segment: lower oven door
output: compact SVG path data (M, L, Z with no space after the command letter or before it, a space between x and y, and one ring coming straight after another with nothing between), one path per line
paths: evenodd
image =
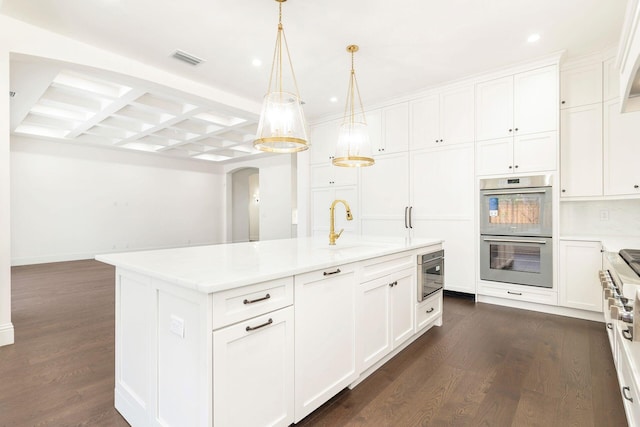
M553 287L552 272L552 258L553 251L551 238L533 237L527 238L500 236L490 236L482 235L481 239L480 262L480 279L549 288Z

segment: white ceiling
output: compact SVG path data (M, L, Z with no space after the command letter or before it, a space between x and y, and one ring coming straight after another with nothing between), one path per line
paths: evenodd
M350 60L345 48L349 44L359 44L360 50L356 55L356 73L365 106L432 86L564 50L572 58L617 44L627 0L347 0L290 0L283 4L283 22L306 114L312 121L327 114L341 114L349 76ZM0 4L1 13L92 44L259 102L266 91L277 26L277 3L272 0L113 0L2 0ZM195 67L170 57L177 48L206 60ZM527 43L526 38L533 33L539 33L541 37L537 43ZM253 59L262 60L262 67L252 66ZM331 103L330 98L336 96L339 101Z

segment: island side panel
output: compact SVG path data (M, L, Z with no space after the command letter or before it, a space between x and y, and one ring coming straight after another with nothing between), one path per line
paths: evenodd
M208 295L122 269L116 270L116 375L115 406L133 426L211 426L211 387L210 316L206 315L211 306Z

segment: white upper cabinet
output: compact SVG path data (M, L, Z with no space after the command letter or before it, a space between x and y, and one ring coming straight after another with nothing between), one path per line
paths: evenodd
M409 109L408 102L406 102L365 113L369 131L369 135L374 156L408 151L409 145Z
M512 136L513 132L513 76L507 77L476 84L476 140L486 140Z
M411 115L411 150L426 148L447 144L454 144L472 142L474 138L474 93L473 86L469 86L453 89L412 101L410 105Z
M597 63L589 64L576 67L561 71L561 85L560 96L562 109L570 108L602 102L603 79L602 64L598 61Z
M558 77L557 66L554 65L514 75L514 132L516 136L557 130L558 122Z
M310 134L310 164L329 164L335 155L335 151L337 142L340 120L335 120L317 125L312 128Z
M481 175L488 175L556 170L557 132L552 131L497 139L477 142L476 165L476 174Z
M561 111L561 141L560 152L561 166L560 171L561 197L574 197L603 196L603 177L602 170L603 166L602 139L602 103L598 103L565 109Z
M315 165L311 166L311 186L314 187L334 186L357 185L358 177L358 170L355 168L339 167L327 162L326 164Z
M476 139L480 141L556 130L558 121L557 84L557 66L553 65L489 81L476 84Z
M620 113L619 101L615 100L604 103L604 195L640 195L640 168L637 161L640 157L640 112Z

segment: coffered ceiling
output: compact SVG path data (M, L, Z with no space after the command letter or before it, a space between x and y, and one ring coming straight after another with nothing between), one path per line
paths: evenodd
M350 59L344 48L353 42L361 47L355 58L359 84L365 107L386 99L563 50L570 58L616 45L626 8L626 0L408 0L396 2L385 0L287 0L283 5L283 21L306 115L312 120L342 111L349 75ZM59 0L3 0L0 4L1 13L92 44L260 103L266 90L277 26L277 3L272 0ZM34 99L31 105L17 105L25 122L13 123L15 132L35 127L53 128L65 138L84 139L100 143L195 158L227 161L242 155L253 155L249 141L256 123L255 113L231 111L211 100L194 100L161 88L148 88L141 82L122 82L118 78L58 67L55 73L33 73L32 78L47 78L34 86L43 87L42 98ZM172 57L177 48L205 60L196 67ZM526 42L533 32L541 35L537 43ZM67 116L50 108L72 111Z

